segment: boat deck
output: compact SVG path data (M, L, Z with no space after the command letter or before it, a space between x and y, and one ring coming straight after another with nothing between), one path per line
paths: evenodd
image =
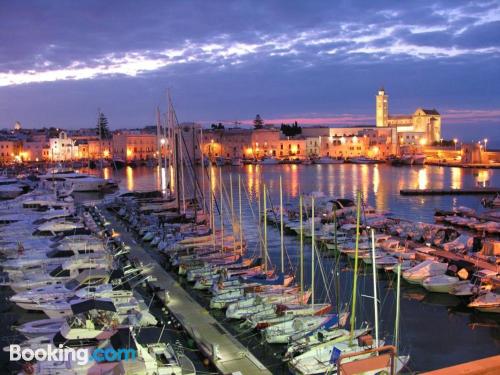
M221 374L237 373L246 374L272 374L269 370L244 346L210 315L208 311L195 301L191 297L168 272L161 267L135 240L131 233L126 232L125 226L106 210L102 210L106 217L111 223L113 228L120 233L121 238L130 248L130 259L135 258L144 264L150 264L152 268L152 276L157 280L150 282L150 286L158 288L157 296L163 301L165 305L181 324L196 343L204 355L208 357ZM168 298L165 292L168 291Z

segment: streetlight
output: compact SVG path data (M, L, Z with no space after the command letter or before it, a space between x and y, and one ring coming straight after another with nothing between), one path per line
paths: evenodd
M456 147L458 140L459 139L455 138L453 140L455 148L456 151Z
M484 151L486 151L488 139L486 137L484 140Z

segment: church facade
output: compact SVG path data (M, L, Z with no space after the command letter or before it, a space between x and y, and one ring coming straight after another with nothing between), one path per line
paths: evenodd
M393 142L402 145L422 145L431 144L441 139L441 116L436 109L430 109L418 108L413 114L409 115L389 116L388 96L384 89L380 89L376 97L376 127L381 128L391 128L395 129Z

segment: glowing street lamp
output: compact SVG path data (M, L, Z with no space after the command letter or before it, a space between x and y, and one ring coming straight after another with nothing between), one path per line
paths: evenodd
M487 149L487 144L488 140L486 137L484 140L484 151L488 150Z
M456 148L458 140L459 139L455 138L453 140L455 148L456 151Z

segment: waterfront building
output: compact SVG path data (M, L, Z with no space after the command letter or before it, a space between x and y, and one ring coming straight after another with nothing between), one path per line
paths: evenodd
M48 160L49 158L50 149L46 140L31 139L22 142L22 150L20 156L21 161L28 161L28 162Z
M121 131L113 134L112 145L112 152L113 158L120 159L126 161L133 161L153 159L157 157L157 138L156 134L146 133L138 131L134 131Z
M49 139L49 160L56 161L68 161L76 159L78 156L78 146L75 145L75 140L69 137L65 131L60 131L58 137L53 137Z
M22 150L22 144L20 141L7 139L0 139L0 163L10 163L21 160L20 154Z
M412 115L404 115L390 116L389 110L388 96L383 88L378 91L376 98L376 127L381 128L395 128L397 138L393 139L393 143L401 142L401 135L404 141L412 139L417 140L423 145L435 142L441 140L441 116L436 109L430 109L418 108Z

